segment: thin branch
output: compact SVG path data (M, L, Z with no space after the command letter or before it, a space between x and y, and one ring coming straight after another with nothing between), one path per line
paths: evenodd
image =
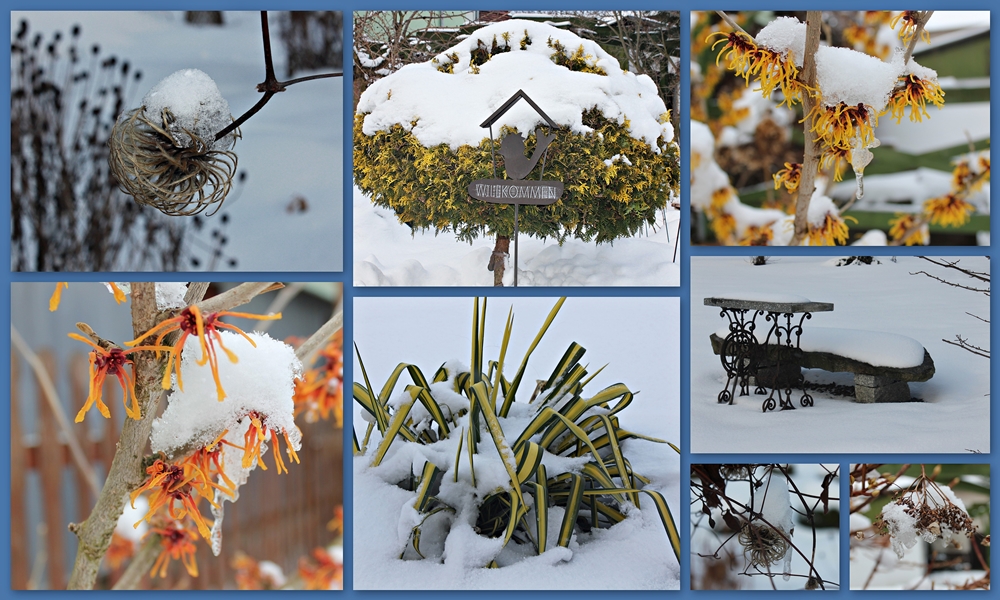
M150 532L142 541L140 548L132 558L128 566L122 575L112 588L114 590L132 590L137 589L143 578L150 570L161 550L161 535Z
M30 365L35 374L47 403L53 412L60 430L67 440L73 462L82 475L95 499L101 494L101 487L91 465L88 461L77 436L69 421L50 375L41 360L27 344L13 323L11 323L11 340L13 345Z
M820 158L819 140L811 122L806 121L803 128L804 138L804 156L800 182L795 202L794 233L790 245L795 246L801 245L808 231L808 211L815 184L815 180ZM815 60L815 55L819 47L822 17L821 11L808 11L806 36L802 77L802 83L809 89L816 89L817 70ZM807 90L802 97L804 115L808 117L817 101Z
M904 66L908 63L912 55L916 45L926 24L934 12L933 10L929 11L917 11L915 18L916 27L915 28L914 35L909 44L904 55L903 62Z
M135 397L140 402L141 420L126 419L104 486L88 518L83 523L70 527L79 539L77 554L67 589L93 589L99 567L110 543L113 531L122 512L128 495L140 486L145 476L141 466L144 448L148 441L156 407L162 394L162 361L155 359L153 353L143 352L136 355L134 362ZM132 282L132 331L137 338L156 325L159 312L156 303L155 282Z
M290 284L279 291L275 296L273 300L266 310L266 314L276 314L283 311L290 303L305 287L305 282L295 282ZM263 333L267 331L276 321L272 319L258 321L254 327L254 331Z
M261 11L261 25L263 44L265 68L265 80L257 86L257 91L265 93L263 97L252 107L229 125L215 135L215 140L219 140L230 134L251 117L261 110L276 93L284 91L287 86L306 81L324 78L339 77L343 73L333 73L312 75L283 82L278 81L274 71L267 15L267 11Z
M223 310L229 310L247 303L257 296L274 288L275 282L244 282L222 293L197 303L198 308L205 313L217 312Z
M715 11L717 15L718 15L735 31L737 31L753 39L753 36L751 36L741 27L724 11Z
M990 273L974 271L958 266L961 260L948 261L943 259L938 261L930 257L920 256L919 258L945 268L956 270L972 278L989 283L991 280Z
M313 354L331 337L343 327L343 312L338 312L305 341L296 351L296 356L305 364L309 363Z
M990 359L990 351L968 343L967 340L958 335L956 335L957 342L944 339L942 339L945 343L959 347L973 354Z

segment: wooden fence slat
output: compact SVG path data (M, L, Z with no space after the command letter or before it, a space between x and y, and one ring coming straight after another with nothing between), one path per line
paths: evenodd
M62 508L62 479L64 454L58 443L58 430L54 414L47 401L39 383L36 394L39 411L39 449L43 520L46 526L45 551L49 589L64 589L66 585L66 576L64 554L64 535L66 524ZM54 356L49 350L43 350L39 355L48 373L55 375L59 373Z
M89 391L89 362L85 355L74 353L69 360L70 405L72 414L67 415L70 419L74 419L78 411L84 407ZM96 503L96 499L91 491L84 475L78 468L73 468L74 480L77 490L76 516L77 522L82 522L87 519L92 508ZM93 448L88 434L91 424L86 422L77 425L77 436L91 464L96 456L96 452L88 451ZM72 461L71 455L66 461Z
M10 396L11 418L11 455L10 496L11 518L11 589L27 589L30 570L27 518L15 518L16 515L27 515L26 490L27 453L24 444L20 411L20 360L12 352L11 361L11 392Z

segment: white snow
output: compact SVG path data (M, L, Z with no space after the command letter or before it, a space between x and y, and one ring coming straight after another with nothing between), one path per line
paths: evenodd
M592 130L582 122L583 112L595 107L610 121L628 125L631 136L646 142L654 152L659 152L659 140L670 141L673 137L672 126L659 120L667 109L652 80L647 76L622 71L616 59L606 52L595 42L583 39L570 32L542 23L512 19L487 25L428 62L408 65L373 84L361 96L356 112L365 114L363 131L368 136L397 124L410 131L426 148L445 143L453 150L463 145L476 146L490 135L480 124L520 89L559 125L581 134ZM526 135L545 121L527 102L519 102L492 125L495 133L506 125ZM569 56L582 47L588 65L603 70L605 74L577 72L559 66L550 58L555 51L548 43L560 42ZM495 40L501 46L508 45L512 50L494 56L484 64L474 68L470 64L470 55L481 39L488 49ZM440 72L437 66L453 64L453 73ZM530 40L523 51L519 48L526 33ZM457 55L458 61L453 63L448 55Z
M797 67L802 68L805 52L806 24L801 22L796 17L778 17L760 30L754 40L758 45L779 53L791 52Z
M298 430L293 421L293 379L301 373L302 367L291 346L260 333L247 333L256 344L256 349L242 335L222 330L222 343L239 358L237 363L231 362L216 341L219 375L226 397L219 401L215 382L208 363L200 366L195 362L201 359L201 349L196 335L189 336L182 353L181 373L184 391L177 388L176 376L172 376L173 386L167 407L153 424L151 443L154 452L164 451L168 456L184 446L202 446L211 442L226 429L234 429L252 410L264 416L264 424L276 432L286 431L297 449Z
M854 204L853 209L857 210L902 213L922 212L925 200L942 196L951 191L951 173L923 167L914 170L895 173L865 176L865 196ZM989 203L990 183L986 182L982 189L970 195L966 200L974 205L978 214L989 214ZM847 202L856 189L855 182L846 181L833 185L828 194L836 200Z
M414 231L400 223L391 210L374 206L366 196L355 187L353 204L354 212L354 283L358 286L493 286L493 273L486 268L494 247L494 240L478 239L472 245L458 240L450 233L435 234L431 231ZM569 238L561 245L554 241L521 236L518 246L520 252L518 286L675 286L680 284L680 261L674 262L674 249L680 223L680 211L669 208L658 214L657 225L643 235L617 240L612 244L595 244ZM504 277L505 286L513 285L513 257L514 243L513 239Z
M829 107L842 102L852 107L862 102L878 112L885 108L892 90L902 69L902 64L884 62L879 59L848 48L821 46L815 56L817 71L817 81L821 90L823 103Z
M413 495L388 481L400 473L408 474L410 465L429 459L444 469L453 463L456 450L396 443L389 451L394 461L373 469L369 466L376 439L369 446L369 456L354 458L354 588L364 589L678 589L680 571L654 507L642 497L641 510L632 510L624 521L611 528L576 536L568 548L551 547L538 557L513 543L497 557L500 569L483 569L483 560L497 553L496 541L473 534L468 510L449 518L452 532L445 542L427 547L436 560L403 560L399 558L414 523ZM638 392L632 404L619 414L623 428L676 442L679 431L679 302L669 298L569 298L534 352L524 376L525 383L546 378L570 341L576 341L588 349L583 361L590 372L609 364L585 389L586 396L618 381ZM371 382L378 390L398 362L416 363L428 377L442 364L468 363L472 302L469 298L359 297L355 303L355 337ZM496 359L510 306L514 307L514 324L504 370L512 375L555 301L550 298L490 298L487 309L485 358ZM635 471L653 479L647 488L662 492L679 520L680 458L666 445L629 439L622 446ZM484 490L508 478L492 442L486 438L476 458L477 489ZM446 476L439 495L458 505L460 498L469 498L468 462L463 451L457 484ZM534 408L521 396L502 425L505 431L520 431ZM399 336L400 327L411 327L415 317L432 336ZM552 473L574 468L572 459L546 460ZM628 578L592 577L597 571L628 573ZM602 327L581 326L596 319L602 321ZM558 510L548 517L558 527ZM364 425L358 428L359 440L364 434ZM357 361L353 372L361 373Z
M156 304L159 311L186 307L184 298L187 291L187 284L182 282L157 282L155 288Z
M938 523L938 531L917 530L917 516L906 513L906 507L899 502L907 498L917 507L926 506L930 508L938 508L953 504L964 512L966 511L964 504L946 484L928 485L925 493L915 490L907 493L884 506L881 515L889 531L892 547L898 558L902 559L907 550L916 545L919 538L928 543L940 538L949 540L956 535L962 535L961 531L955 532L945 523Z
M990 302L986 296L944 285L922 275L910 275L922 270L947 277L943 270L915 257L876 257L881 264L835 267L836 258L773 256L765 266L753 266L746 257L692 257L690 282L691 446L692 453L787 452L843 452L844 447L856 452L921 452L960 453L990 450L990 375L988 361L944 342L960 334L979 346L989 347L989 326L966 313L988 317ZM719 296L736 288L805 295L814 300L834 303L835 311L816 313L804 324L803 343L807 342L814 327L843 327L876 331L889 330L915 339L928 350L935 363L936 373L929 381L909 383L911 394L924 402L891 404L856 404L852 399L811 391L816 405L791 411L761 413L762 395L737 396L732 406L716 402L726 376L707 338L723 324L718 308L702 305L703 298ZM805 369L805 379L819 383L854 384L852 375ZM960 257L960 266L990 272L990 262L983 257ZM858 423L889 423L876 436Z
M921 122L912 122L904 118L898 125L894 119L886 118L880 119L875 135L886 145L890 145L898 151L918 156L926 153L958 146L966 146L969 141L978 142L990 138L990 102L976 102L960 103L948 102L946 96L946 102L943 108L933 108L932 117Z
M163 124L166 131L171 134L172 141L180 147L186 148L206 143L216 150L229 150L235 141L235 133L216 141L214 136L233 121L228 103L222 96L216 84L208 74L193 68L176 71L159 82L143 97L142 106L147 118L157 125ZM194 142L192 135L198 138L199 142Z
M807 324L801 338L800 349L806 352L823 352L835 354L876 366L899 368L915 367L923 363L924 349L919 342L909 337L893 333L843 328L815 327ZM755 336L761 344L767 339L768 328L758 328L755 332ZM716 335L725 338L729 333L728 327L723 327L716 330Z
M792 539L783 557L783 578L786 582L790 579L792 554L794 550L792 546L795 541L793 537L794 531L794 525L792 519L791 501L787 478L778 470L772 470L764 486L753 493L753 512L759 514L764 522Z

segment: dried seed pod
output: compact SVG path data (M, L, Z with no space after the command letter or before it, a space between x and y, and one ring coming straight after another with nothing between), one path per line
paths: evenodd
M782 560L787 553L789 548L788 543L784 536L772 527L760 522L755 523L746 523L740 533L738 538L740 543L744 548L744 555L749 564L762 569L775 564Z
M200 71L190 69L175 73L162 81L147 94L141 107L122 113L111 133L109 159L110 167L122 190L131 195L140 204L151 206L170 216L194 215L209 210L209 215L216 213L230 190L237 170L237 157L231 150L239 134L235 133L215 141L215 134L233 121L227 104L210 78Z

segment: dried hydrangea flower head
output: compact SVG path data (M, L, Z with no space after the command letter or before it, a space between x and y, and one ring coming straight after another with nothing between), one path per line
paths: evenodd
M122 190L131 195L140 204L151 206L170 216L194 215L209 210L209 215L216 213L230 190L237 165L237 157L231 150L239 134L235 132L216 140L214 136L233 121L228 104L211 78L200 70L186 69L174 73L157 84L144 98L141 107L120 114L111 134L109 161L111 169Z
M959 535L972 536L975 530L972 520L965 508L964 504L947 485L940 485L921 476L910 490L905 492L884 507L876 523L877 527L891 538L892 548L899 558L903 558L906 551L916 545L918 539L929 543L939 538L949 540Z

